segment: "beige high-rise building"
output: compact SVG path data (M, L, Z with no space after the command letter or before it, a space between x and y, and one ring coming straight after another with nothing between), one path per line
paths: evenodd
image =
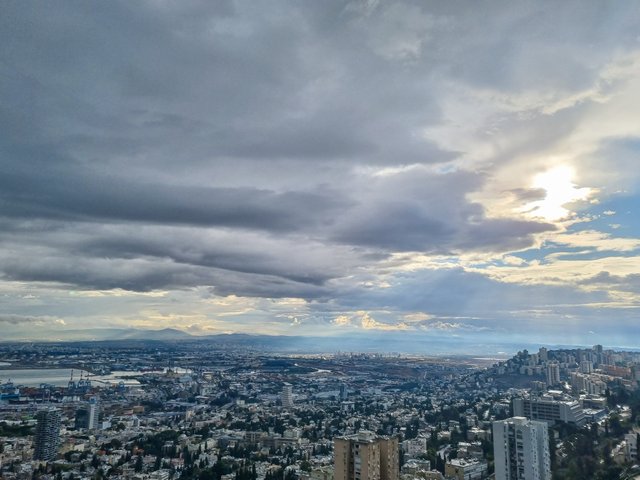
M560 384L560 368L558 362L549 362L547 365L547 385L554 386Z
M399 480L399 445L397 437L381 437L367 431L362 431L355 435L334 438L334 463L335 467L334 480Z

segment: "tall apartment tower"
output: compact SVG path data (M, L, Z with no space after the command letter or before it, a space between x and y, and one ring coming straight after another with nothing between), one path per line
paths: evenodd
M513 417L505 420L493 422L493 435L495 466L495 480L551 480L548 427L545 422L534 421L521 417Z
M547 348L543 347L540 347L539 350L538 355L540 360L546 362L548 361L548 352Z
M281 394L281 400L283 407L292 407L293 405L293 400L292 385L288 383L285 383Z
M379 437L368 431L362 431L354 435L334 438L334 480L399 480L399 445L397 437Z
M339 392L340 400L344 401L348 399L348 392L347 385L343 383L344 384L340 384Z
M50 461L55 459L58 451L60 429L61 415L59 410L54 408L51 408L37 412L37 421L34 450L34 460Z
M589 374L593 372L593 365L591 361L587 360L582 360L580 363L580 372L585 374Z
M558 362L551 362L547 364L547 372L546 370L547 378L547 385L551 386L556 385L560 383L560 368Z
M97 399L93 396L87 404L81 407L76 411L75 424L75 429L85 429L92 430L98 427L99 412Z

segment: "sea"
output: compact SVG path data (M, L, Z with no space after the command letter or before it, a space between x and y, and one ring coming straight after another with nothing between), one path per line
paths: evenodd
M42 383L57 386L66 386L71 378L72 374L75 381L80 380L80 375L100 385L113 384L117 384L121 381L128 386L134 386L140 384L135 378L127 378L141 373L131 371L113 372L108 375L92 375L86 371L78 369L59 369L55 368L49 369L8 369L0 368L0 386L11 381L14 385L33 386L40 386Z
M72 374L72 369L0 369L0 385L11 381L14 385L37 386L44 383L56 386L64 386L68 384ZM73 369L73 376L75 380L79 380L82 371L82 376L89 375L89 372Z

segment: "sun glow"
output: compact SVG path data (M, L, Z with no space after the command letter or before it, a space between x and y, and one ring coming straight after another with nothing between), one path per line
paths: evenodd
M542 218L548 221L558 221L572 216L575 213L566 208L566 205L574 202L587 199L593 190L587 187L577 188L573 180L575 173L574 169L565 165L561 165L535 176L533 182L532 187L536 189L540 189L544 190L546 194L544 199L528 203L523 209L528 215L537 218Z

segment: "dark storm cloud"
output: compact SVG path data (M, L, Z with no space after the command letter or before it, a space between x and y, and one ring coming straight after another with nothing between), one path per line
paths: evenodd
M124 224L108 224L98 225L91 223L67 224L56 221L42 220L19 223L6 221L0 224L4 230L0 237L5 247L0 255L5 278L22 281L61 282L82 289L89 288L104 289L121 288L134 291L147 291L155 289L187 288L202 285L215 285L217 293L268 297L297 296L308 298L326 296L329 292L326 282L332 278L342 276L362 263L380 260L383 256L359 251L351 247L328 247L308 239L284 238L266 235L262 232L211 230L195 227ZM47 246L32 234L47 231Z
M28 163L26 153L24 161L0 177L0 198L3 202L5 215L12 216L47 217L72 219L105 220L123 220L149 222L266 229L276 231L298 230L319 221L345 205L345 201L336 192L276 192L252 187L220 188L166 185L119 177L109 173L101 175L80 164L69 164L62 168L59 164L35 161ZM49 156L48 161L56 161Z
M279 276L252 272L246 273L210 267L175 263L168 259L154 258L115 258L63 257L53 255L34 258L29 262L8 259L4 261L4 279L11 280L62 283L74 288L103 290L122 289L137 292L146 292L159 289L181 289L204 285L214 285L216 294L250 296L315 298L325 292L322 287L309 282L299 282Z
M207 233L177 229L163 229L147 228L142 231L121 226L117 232L104 231L100 237L90 238L78 245L78 252L89 257L124 258L151 257L170 260L174 263L185 267L212 268L243 274L251 274L277 277L287 281L319 286L335 276L339 276L359 262L357 253L350 249L327 249L308 240L304 245L294 240L286 241L248 233L239 238L237 234Z
M338 236L337 240L363 245L388 249L392 251L417 251L438 254L454 254L466 251L499 251L516 250L531 246L534 234L554 230L554 226L542 223L512 220L496 220L483 218L482 214L472 220L473 214L469 212L457 212L463 215L469 215L465 219L468 223L453 225L444 217L437 214L431 217L429 208L422 209L412 204L395 203L390 201L372 213L370 217L361 217L348 227L348 231Z
M371 180L360 195L363 200L337 229L336 238L341 241L398 251L416 251L443 254L472 250L503 251L531 246L533 234L556 229L553 225L538 222L487 218L482 205L466 200L466 194L480 187L483 180L481 175L464 172L457 172L435 175L422 171L409 170L404 172Z
M271 6L265 11L245 6L220 11L214 6L197 18L176 11L118 2L102 5L99 12L85 5L62 4L59 11L48 13L14 4L5 17L5 60L21 92L28 90L30 107L47 107L47 117L31 116L42 128L62 129L67 144L89 137L126 141L152 155L154 166L179 160L162 154L166 146L172 154L196 163L218 156L249 158L360 158L367 154L366 162L405 162L394 149L402 148L412 161L444 161L452 154L440 151L427 141L418 141L405 124L413 120L423 125L437 121L438 110L430 92L418 79L411 81L401 72L386 68L361 43L352 44L353 50L341 51L338 44L347 34L340 6L327 4L325 13L339 26L334 41L324 37L326 26L315 23L302 6ZM352 70L350 55L360 56L358 72ZM185 133L183 125L194 127ZM63 122L52 126L51 120Z

